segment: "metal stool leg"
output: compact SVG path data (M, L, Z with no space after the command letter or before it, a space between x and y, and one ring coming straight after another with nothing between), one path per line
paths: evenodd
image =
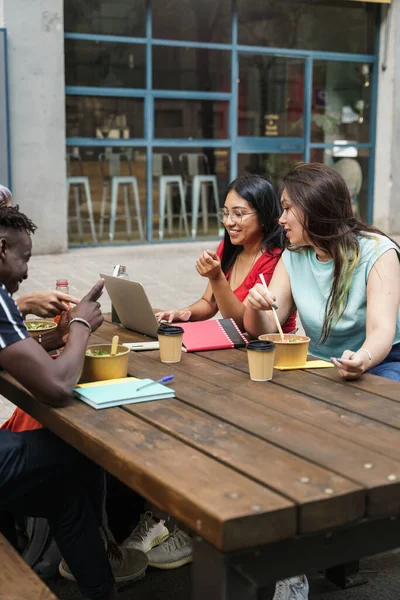
M97 245L97 239L94 220L92 206L90 189L88 181L85 181L83 185L85 190L86 198L88 209L89 219L91 230L93 240Z
M141 215L140 202L139 191L138 187L137 180L135 177L132 182L133 195L135 204L138 227L140 239L142 242L144 239L144 233Z
M118 192L118 182L113 177L111 187L111 201L110 210L109 233L109 241L112 242L114 238L115 230L116 212L117 208Z
M164 231L165 214L166 200L166 182L161 175L159 182L159 239L163 241Z
M128 184L123 184L123 194L125 210L126 229L129 241L131 239L132 235L132 225L130 212L129 201L129 188Z
M103 236L104 228L104 224L105 212L107 197L107 186L104 182L103 185L101 204L100 216L99 225L99 239L102 240Z
M218 212L220 207L219 206L219 201L218 188L217 181L214 179L212 183L214 199L216 211L217 214Z
M203 232L206 233L208 232L208 182L202 182L200 186L201 190L201 196L202 214Z
M166 202L167 222L167 226L169 235L172 235L173 229L173 213L172 198L171 189L172 185L171 182L166 182Z
M216 179L214 179L212 183L213 192L215 207L216 213L217 227L219 228L220 226L218 220L219 202L218 187Z
M84 239L81 213L80 202L80 191L79 186L78 184L73 186L74 197L76 213L77 223L78 235L79 233L80 240L83 244Z
M180 217L180 221L181 223L181 218L183 218L185 233L188 238L189 236L189 231L187 215L185 199L185 193L183 183L181 179L178 183L180 199L181 207Z
M199 179L194 175L192 185L192 239L196 239L197 229L198 211L199 207L200 185Z

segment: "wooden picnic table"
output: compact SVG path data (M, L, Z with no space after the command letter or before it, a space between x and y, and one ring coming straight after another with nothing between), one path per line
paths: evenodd
M254 383L249 379L246 352L242 350L220 350L197 353L183 353L181 362L169 365L159 362L159 351L130 352L129 375L157 379L173 373L176 398L97 411L74 398L65 408L51 409L37 401L7 374L0 373L1 393L155 505L167 511L194 533L193 600L256 600L258 587L263 587L278 579L305 572L311 568L330 568L327 575L342 586L350 582L359 558L398 547L400 536L400 384L367 374L354 383L341 380L334 369L274 371L273 382ZM121 343L149 339L105 321L91 339L91 343L103 343L118 332Z

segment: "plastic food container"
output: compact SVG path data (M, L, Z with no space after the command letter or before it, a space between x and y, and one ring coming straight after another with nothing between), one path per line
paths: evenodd
M300 367L306 364L310 339L309 337L295 334L285 334L285 341L281 340L280 334L276 333L274 334L266 334L260 335L258 339L270 341L274 342L275 346L275 355L274 366L283 367Z
M80 383L85 383L127 377L128 369L128 362L130 350L122 345L117 345L117 353L111 356L111 344L97 344L87 346L86 351L107 351L107 355L90 356L86 355Z

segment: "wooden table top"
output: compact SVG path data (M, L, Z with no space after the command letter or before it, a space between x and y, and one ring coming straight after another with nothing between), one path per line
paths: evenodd
M172 373L176 398L96 411L84 403L74 400L63 409L52 409L37 402L7 374L1 374L2 393L151 502L168 512L218 549L225 551L247 548L339 527L364 518L400 514L400 384L366 374L357 382L343 382L333 369L275 372L272 382L254 383L249 379L246 352L241 350L219 350L193 354L183 353L181 363L169 365L160 362L158 351L130 352L129 375L157 379ZM108 341L118 332L121 342L147 339L106 321L91 339L92 343Z

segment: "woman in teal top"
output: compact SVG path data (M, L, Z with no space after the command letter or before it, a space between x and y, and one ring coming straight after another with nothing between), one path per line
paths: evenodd
M335 169L319 163L300 163L293 168L284 179L284 187L281 199L283 213L279 221L284 228L289 244L276 268L267 293L261 284L257 284L249 293L244 319L245 328L251 336L277 331L269 312L274 301L278 305L277 314L283 322L296 306L307 336L311 338L310 353L318 357L333 361L343 379L356 379L365 371L395 380L400 382L400 248L380 231L357 220L352 213L350 196L345 181Z

